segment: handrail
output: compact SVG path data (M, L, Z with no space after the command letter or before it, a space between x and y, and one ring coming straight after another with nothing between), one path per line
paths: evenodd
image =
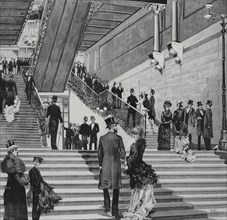
M41 137L41 142L44 147L47 147L47 133L46 116L44 106L38 91L33 82L32 85L31 100L31 104L37 115L38 121ZM33 70L28 66L21 66L22 75L25 83L26 81L26 73L30 73L28 72Z

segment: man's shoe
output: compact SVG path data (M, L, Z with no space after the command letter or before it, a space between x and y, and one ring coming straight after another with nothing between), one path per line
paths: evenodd
M117 220L119 220L123 217L118 214L112 214L112 218L113 217Z
M110 212L110 207L105 207L105 205L103 203L102 206L104 209L105 214L106 213Z

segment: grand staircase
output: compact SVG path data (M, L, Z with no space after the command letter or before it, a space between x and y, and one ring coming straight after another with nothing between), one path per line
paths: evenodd
M63 199L50 214L41 216L41 220L47 220L51 219L60 220L72 220L81 219L93 220L112 219L103 210L101 206L103 202L103 192L97 189L99 175L99 169L97 156L97 152L93 151L77 151L72 150L54 151L41 147L36 116L32 108L25 100L24 87L23 81L21 76L16 76L15 79L18 86L19 94L21 102L20 114L16 116L16 121L9 125L2 117L0 120L0 160L2 160L6 153L5 143L7 139L13 138L19 147L19 155L24 161L28 169L32 166L32 160L34 155L38 155L44 158L44 161L40 168L43 178L49 183L55 187L55 190ZM184 161L176 154L170 151L155 151L151 147L149 142L144 157L146 162L152 164L159 177L159 181L154 190L157 203L151 214L153 220L173 220L177 219L182 220L186 219L201 220L215 219L218 220L226 220L227 194L226 164L219 157L210 151L196 151L197 159L196 163L188 163ZM129 203L130 195L128 180L124 176L123 181L123 187L120 194L120 211L126 210ZM3 220L3 194L7 176L1 173L0 186L0 216ZM29 207L29 220L31 220L31 207Z

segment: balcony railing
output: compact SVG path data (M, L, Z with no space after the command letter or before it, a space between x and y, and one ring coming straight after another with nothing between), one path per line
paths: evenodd
M110 114L114 116L116 120L127 132L127 133L131 134L131 129L132 127L140 125L146 130L147 125L146 124L146 114L142 112L130 105L108 90L106 90L98 94L84 82L78 77L74 75L71 75L68 80L67 86L74 91L81 100L88 106L99 113L103 116ZM133 113L130 116L128 121L128 113L129 111ZM133 120L133 116L134 118L136 120Z

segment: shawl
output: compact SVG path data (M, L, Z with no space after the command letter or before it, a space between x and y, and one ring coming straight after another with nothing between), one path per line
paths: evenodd
M3 161L1 163L1 169L3 173L11 174L16 173L24 173L26 171L26 167L23 161L19 158L10 153L3 159Z

